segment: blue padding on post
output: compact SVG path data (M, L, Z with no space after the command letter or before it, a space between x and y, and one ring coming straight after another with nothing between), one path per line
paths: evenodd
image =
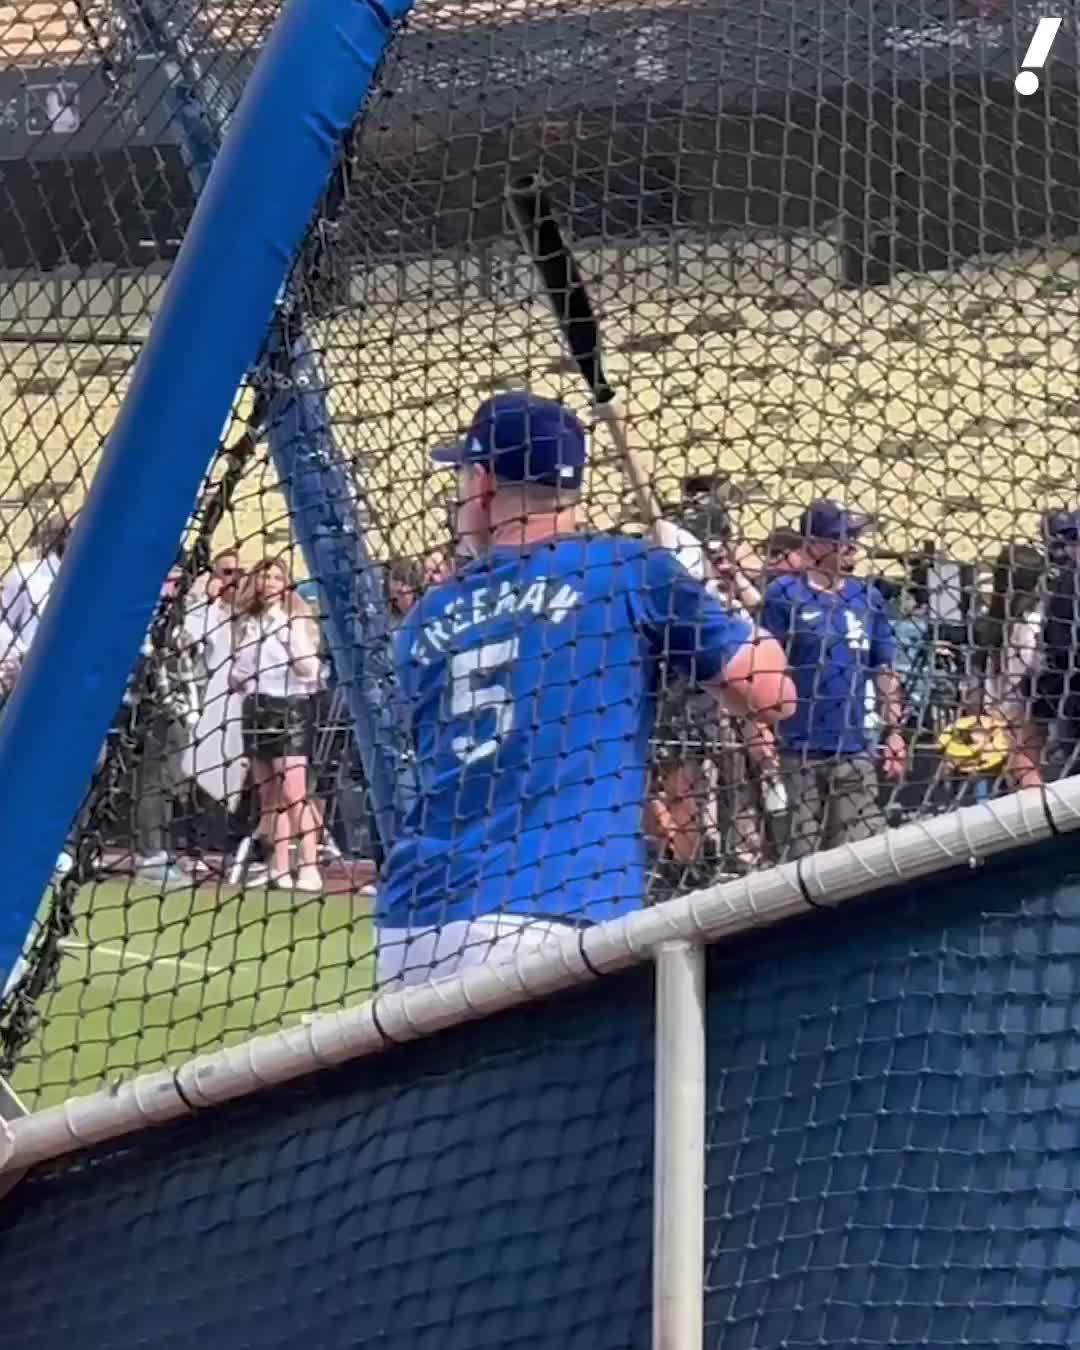
M5 885L0 904L0 983L15 963L151 619L162 579L177 554L181 534L240 381L259 352L276 300L335 158L342 137L353 122L396 23L410 9L411 0L372 5L354 0L290 0L267 41L202 195L94 482L22 677L0 722L0 856L4 857Z
M389 851L415 791L412 759L405 754L404 723L394 707L389 613L381 581L365 544L363 515L357 511L350 469L334 440L318 363L291 310L288 340L276 324L273 340L264 353L252 382L278 391L269 406L267 439L289 507L292 528L319 592L323 632L333 655L335 679L346 695L354 740L364 768L365 785L383 855ZM195 197L201 193L221 143L225 112L215 78L184 58L170 13L162 13L156 0L130 0L155 49L174 59L178 76L170 87L173 112Z
M267 434L278 477L289 507L290 523L303 552L310 574L318 582L321 611L337 682L345 693L377 829L384 852L389 851L409 802L409 763L403 741L404 718L396 713L388 615L381 578L358 527L354 486L334 442L318 370L306 337L294 338L282 364L288 372L288 388L272 402Z

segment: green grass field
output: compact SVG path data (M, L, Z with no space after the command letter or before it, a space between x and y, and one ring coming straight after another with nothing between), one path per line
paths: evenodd
M241 893L226 887L161 895L151 887L115 879L82 888L76 930L66 939L59 988L41 1002L42 1019L36 1040L26 1048L11 1084L29 1108L40 1108L167 1064L175 1066L192 1056L297 1022L303 1014L361 1002L371 990L373 945L368 894L293 895L260 889Z

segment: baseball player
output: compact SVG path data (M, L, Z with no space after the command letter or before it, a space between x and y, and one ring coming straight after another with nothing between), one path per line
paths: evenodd
M646 878L642 816L646 796L648 747L661 662L689 675L733 713L769 724L793 712L794 692L780 645L710 596L668 550L640 540L582 533L575 512L586 460L586 433L580 421L561 404L513 391L482 403L463 443L434 452L435 461L456 466L459 546L474 559L453 578L427 592L398 630L396 665L418 761L420 794L382 870L377 901L379 988L443 977L475 962L508 960L568 925L581 926L627 913L643 904Z

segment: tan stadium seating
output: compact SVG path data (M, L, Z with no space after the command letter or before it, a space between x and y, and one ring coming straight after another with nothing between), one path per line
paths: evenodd
M1076 500L1078 258L1065 248L970 261L954 273L900 276L889 288L847 289L838 284L828 242L759 239L716 246L684 241L675 273L668 248L646 246L580 252L603 318L609 376L626 391L636 433L653 450L662 486L693 470L729 473L746 535L759 537L814 495L835 495L881 516L883 546L900 550L932 537L961 559L993 554L1005 538L1032 536L1038 511ZM371 538L377 556L413 554L443 542L448 478L427 468L426 449L459 433L477 402L495 389L526 384L587 411L578 376L565 368L555 326L526 269L487 299L468 267L439 259L356 274L353 294L365 307L312 330L328 383L337 442L365 490L378 525ZM69 510L79 505L119 405L138 346L96 345L81 318L62 344L4 343L0 359L0 563L23 550L32 519L56 498ZM288 517L271 464L262 456L236 496L236 515L215 542L240 545L248 558L286 548ZM610 456L600 428L586 494L590 521L605 526L632 516L623 478ZM162 278L135 276L124 281L128 317L96 321L99 331L121 332L138 343ZM0 295L0 316L33 327L33 283L17 283ZM91 309L90 280L69 282L71 311Z

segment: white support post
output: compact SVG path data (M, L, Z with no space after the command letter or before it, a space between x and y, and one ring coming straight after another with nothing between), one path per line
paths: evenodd
M653 1350L702 1350L704 1317L705 1121L706 1105L705 952L701 942L665 941L656 950L656 1008L653 1285Z
M0 1129L4 1128L2 1122L11 1121L28 1114L27 1109L4 1079L0 1077ZM0 1174L0 1200L13 1189L25 1174L22 1170Z

